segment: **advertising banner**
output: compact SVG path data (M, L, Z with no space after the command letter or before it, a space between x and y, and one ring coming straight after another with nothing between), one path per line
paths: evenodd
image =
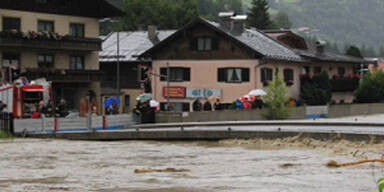
M195 99L202 98L216 97L221 98L222 96L222 91L217 89L192 89L188 88L187 91L187 95L186 93L187 98Z
M169 97L172 98L186 98L186 88L184 87L169 87ZM168 91L167 87L163 87L163 97L166 98L168 97Z

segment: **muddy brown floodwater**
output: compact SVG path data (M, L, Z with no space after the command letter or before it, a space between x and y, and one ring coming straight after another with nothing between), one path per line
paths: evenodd
M381 158L381 152L384 148L384 144L378 143L354 143L346 141L317 141L309 139L289 138L278 140L231 140L216 142L149 142L133 141L111 142L92 142L57 140L18 139L0 141L0 192L7 192L26 191L30 192L61 191L82 192L86 191L99 192L217 192L224 192L228 191L243 192L253 191L260 192L305 192L312 191L323 192L336 191L340 192L363 191L376 191L375 180L384 175L383 166L378 164L329 169L325 165L328 161L347 162L371 158ZM135 174L134 169L158 169L172 168L177 169L185 169L190 171L172 173L166 172Z

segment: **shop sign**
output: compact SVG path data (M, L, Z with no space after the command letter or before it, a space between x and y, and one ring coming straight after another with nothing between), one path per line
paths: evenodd
M172 98L186 98L186 88L184 87L169 87L169 97ZM163 97L166 98L168 97L168 92L167 87L163 87Z
M213 89L192 89L188 88L187 91L187 98L197 99L198 98L202 98L217 97L221 98L222 96L222 92L221 90Z

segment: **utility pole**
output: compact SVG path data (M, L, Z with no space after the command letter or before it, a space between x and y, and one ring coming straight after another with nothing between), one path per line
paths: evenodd
M169 96L170 90L169 90L170 88L170 69L168 61L167 63L167 111L170 111L170 94Z
M119 61L120 57L120 47L119 43L120 45L119 34L119 29L117 32L117 58L116 63L117 65L116 70L117 76L116 80L117 96L119 100L120 98L120 59Z

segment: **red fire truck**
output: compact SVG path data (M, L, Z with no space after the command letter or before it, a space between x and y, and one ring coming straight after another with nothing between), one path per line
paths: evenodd
M28 117L31 112L31 108L38 106L41 101L43 101L45 105L52 99L52 89L50 84L46 83L41 85L37 84L27 85L8 85L0 87L0 101L7 105L7 111L13 113L14 118L21 118Z

